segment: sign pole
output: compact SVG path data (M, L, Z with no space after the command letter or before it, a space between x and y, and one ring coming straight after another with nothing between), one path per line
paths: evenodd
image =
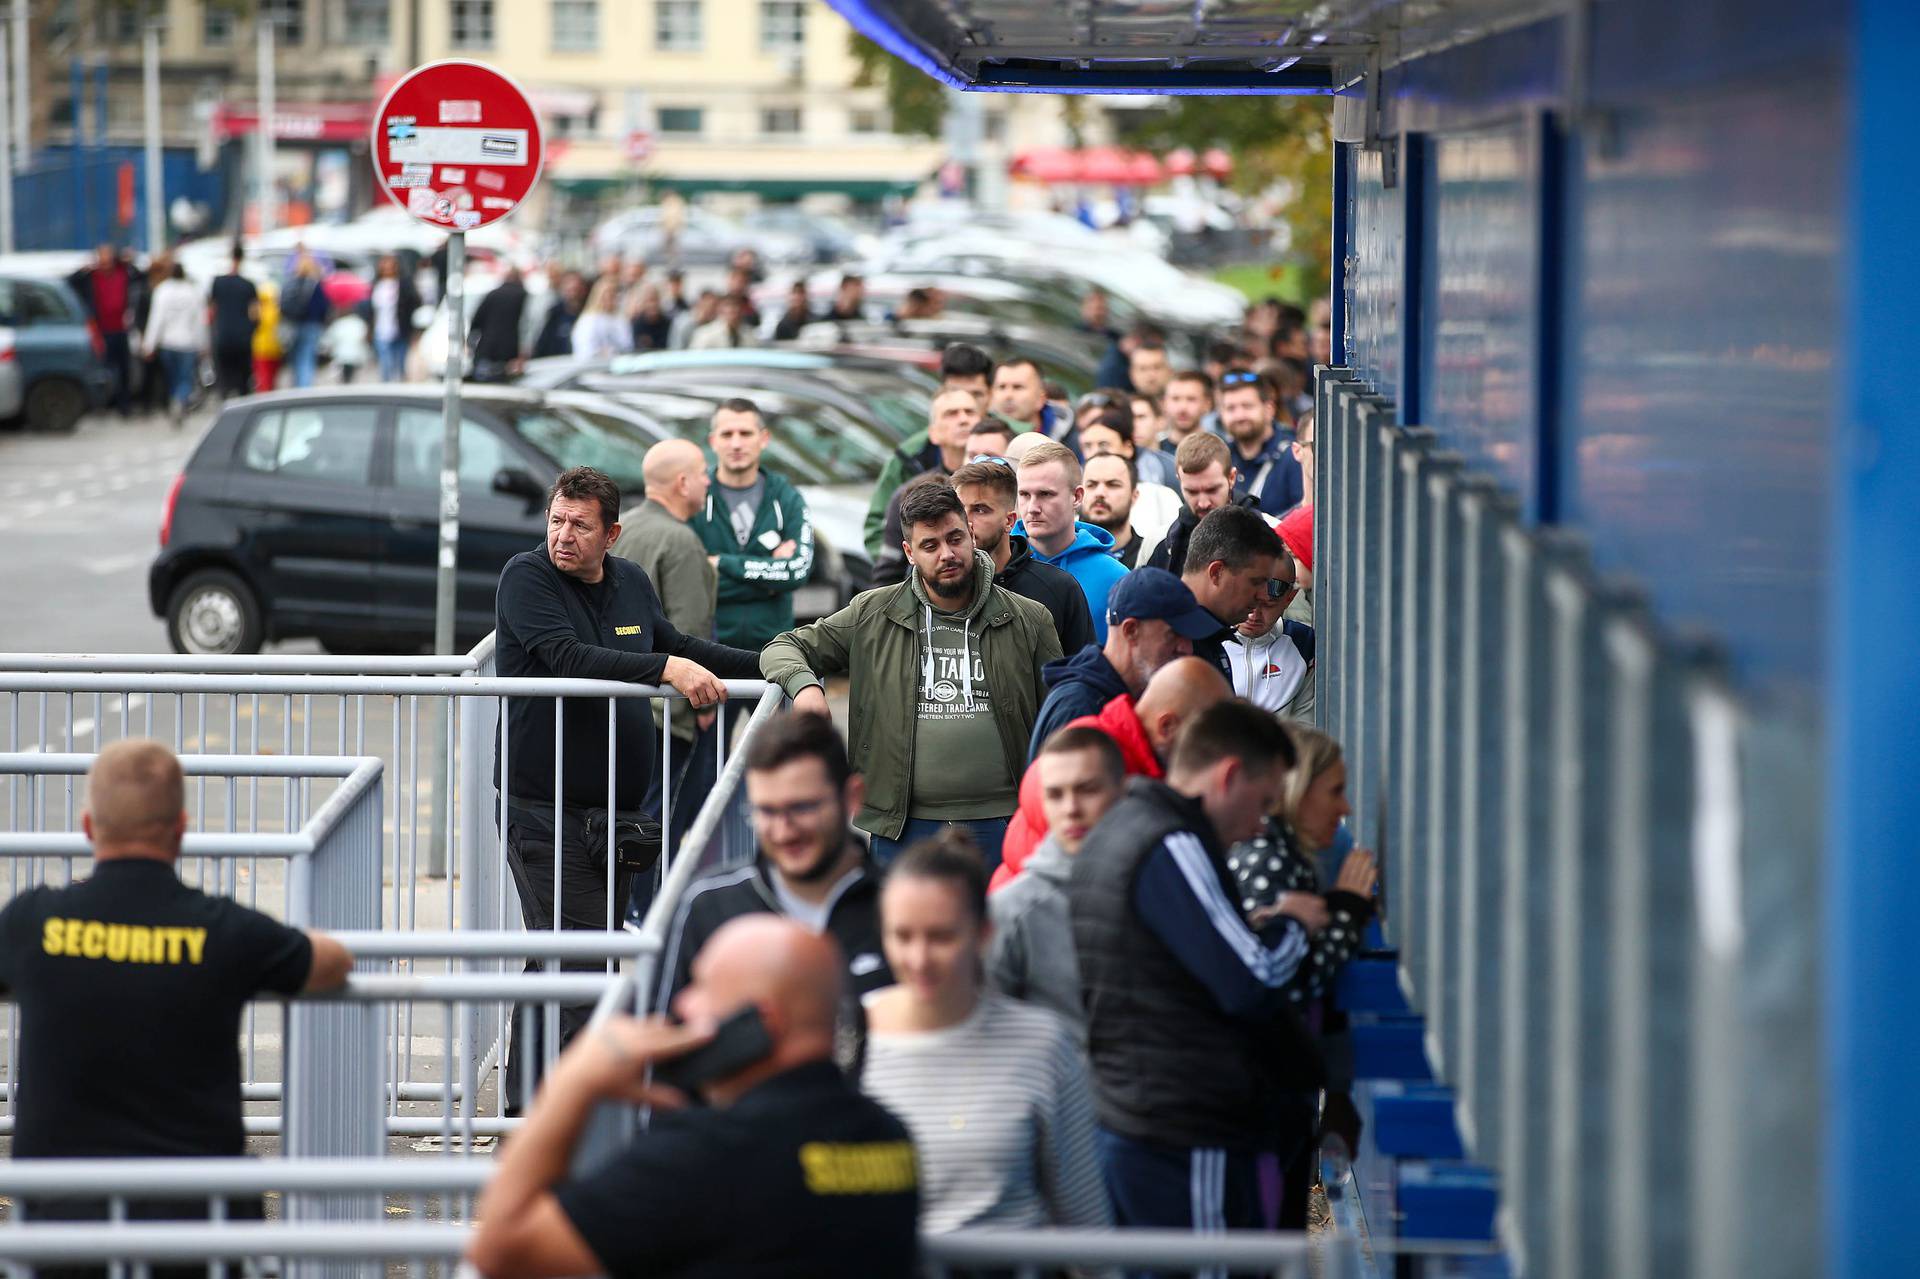
M447 321L443 430L443 458L440 476L438 565L436 578L435 653L446 655L454 652L459 526L459 499L460 389L465 360L464 285L465 255L464 232L457 230L449 234L446 295Z

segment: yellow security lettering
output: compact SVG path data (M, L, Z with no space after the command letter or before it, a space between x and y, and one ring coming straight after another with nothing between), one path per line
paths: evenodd
M83 921L77 919L69 918L64 921L64 953L70 956L76 956L80 954L81 943L80 939L83 928Z
M206 930L202 928L182 929L188 952L188 963L196 965L200 964L202 960Z
M146 926L129 926L129 944L128 961L135 963L147 963L153 960L153 941L152 930Z
M123 962L127 959L129 926L121 924L109 924L107 928L105 956L111 962Z
M88 921L83 924L81 951L82 956L91 959L101 958L105 954L106 938L106 929L104 924L98 921Z
M859 1195L903 1193L917 1185L917 1168L910 1142L840 1144L808 1143L800 1147L799 1156L808 1190L815 1195Z
M627 636L640 634L642 629L641 625L627 625L614 627L616 635L623 636Z
M43 936L43 949L46 954L56 956L61 955L64 929L63 921L57 918L50 918L45 922Z

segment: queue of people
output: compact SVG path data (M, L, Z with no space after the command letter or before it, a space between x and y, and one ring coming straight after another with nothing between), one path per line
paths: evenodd
M750 669L785 692L793 705L749 746L744 785L759 856L694 880L669 925L658 1003L685 1024L623 1025L625 1087L674 1114L657 1149L616 1159L654 1168L690 1127L729 1133L730 1083L690 1099L645 1084L640 1051L667 1065L695 1034L723 1036L729 1008L700 1018L704 957L746 924L832 944L816 958L840 1011L818 1052L897 1121L915 1152L913 1175L874 1176L876 1221L910 1193L923 1231L1039 1225L1205 1228L1300 1226L1317 1142L1356 1140L1332 979L1364 942L1376 883L1372 855L1349 847L1339 747L1312 730L1312 434L1289 380L1230 346L1214 370L1174 369L1159 334L1127 334L1123 380L1077 407L1058 403L1033 363L950 345L925 431L901 443L873 495L866 530L879 567L875 586L826 618L794 628L789 596L804 543L805 507L760 466L768 428L746 400L715 413L705 475L690 447L647 504L698 537L658 535L635 558L708 555L705 576L665 563L648 571L692 583L713 620L705 649L644 622L627 641L701 709L724 695L715 676ZM663 1254L597 1250L606 1210L554 1166L548 1193L595 1264L645 1270ZM793 1245L785 1221L822 1192L804 1183L771 1211L768 1237L714 1244L731 1255ZM595 656L606 610L567 619L569 670L628 660ZM507 635L521 625L503 578L501 673L542 672ZM547 556L567 592L586 588L590 558L550 539ZM564 495L600 481L575 475L555 488L556 530L578 513ZM566 1050L594 1063L553 1077L606 1071L607 1044ZM845 737L833 727L828 684L845 680ZM604 791L605 754L583 755L582 774ZM484 1228L474 1259L500 1261ZM534 747L529 767L552 774L552 756ZM529 927L551 922L542 901L530 902ZM771 1124L763 1149L783 1148L782 1122Z

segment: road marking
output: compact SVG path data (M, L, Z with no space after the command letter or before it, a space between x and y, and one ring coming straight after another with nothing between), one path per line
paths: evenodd
M150 557L143 553L133 553L83 562L82 567L88 574L96 576L107 576L117 574L146 564Z

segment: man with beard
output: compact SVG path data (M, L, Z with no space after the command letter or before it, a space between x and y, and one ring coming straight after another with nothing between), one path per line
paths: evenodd
M903 500L901 514L911 571L905 580L865 592L832 616L779 636L761 653L761 670L805 711L829 714L823 678L847 675L852 764L865 778L865 797L853 823L871 835L873 857L884 866L904 845L953 825L967 828L991 871L1016 797L1016 782L1024 768L1028 740L1044 691L1042 668L1062 653L1051 617L1044 608L993 583L993 559L977 549L959 496L947 485L920 485Z
M833 937L846 964L849 989L861 995L893 982L882 951L878 905L879 872L848 824L865 797L864 779L852 772L845 745L830 721L819 715L788 713L768 724L748 746L745 785L760 856L751 864L716 870L694 881L687 889L668 935L662 962L663 984L657 1006L665 1008L688 982L693 959L724 924L745 914L781 914L815 933Z
M1064 653L1076 652L1094 642L1094 629L1084 593L1071 573L1033 558L1027 538L1011 532L1016 513L1017 484L1013 468L995 456L969 464L954 472L950 482L962 501L977 548L994 559L996 584L1044 606L1052 617Z
M1113 540L1112 555L1130 571L1136 568L1138 555L1143 541L1134 531L1131 524L1136 484L1132 460L1116 453L1094 455L1087 460L1083 473L1082 513L1087 522L1106 531Z
M1257 373L1232 371L1221 379L1219 403L1222 423L1232 443L1235 497L1251 497L1265 513L1277 518L1302 500L1304 489L1301 468L1291 449L1292 431L1276 425L1275 395L1272 386Z
M1217 510L1230 505L1259 511L1255 498L1238 494L1238 476L1231 462L1228 445L1218 437L1202 432L1186 438L1175 455L1180 493L1184 505L1146 559L1147 564L1181 575L1185 572L1189 541L1201 521Z

